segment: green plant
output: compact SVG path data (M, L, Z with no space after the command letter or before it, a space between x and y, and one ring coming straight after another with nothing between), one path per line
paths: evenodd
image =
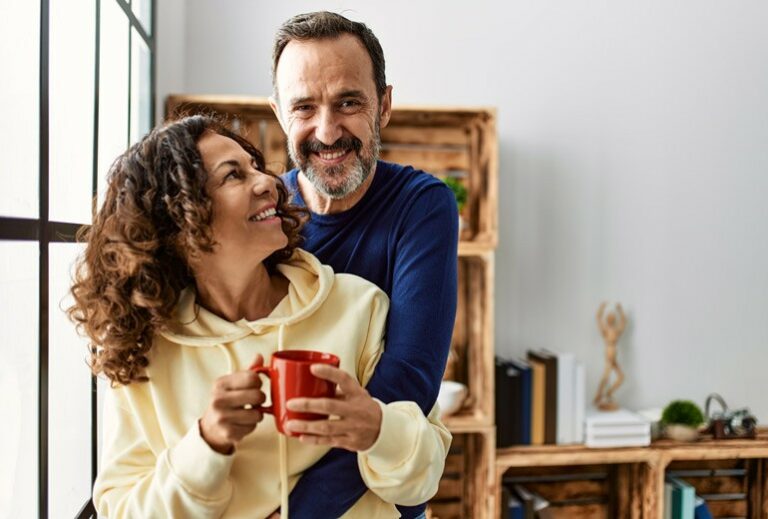
M705 421L704 416L700 408L694 402L687 400L676 400L668 404L662 413L661 422L664 424L675 424L684 425L692 427L697 427Z
M464 185L458 178L454 177L447 177L443 180L452 191L456 200L458 211L461 212L466 204L468 196L468 190Z

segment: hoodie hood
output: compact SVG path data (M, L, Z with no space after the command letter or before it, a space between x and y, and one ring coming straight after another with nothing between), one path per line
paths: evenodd
M291 325L308 318L319 308L328 296L334 283L334 274L331 267L321 264L316 257L300 249L296 249L292 257L285 262L277 265L277 269L289 282L288 293L268 316L254 321L244 319L234 322L228 321L196 304L196 289L192 286L185 288L181 293L172 317L166 328L158 333L173 343L187 346L204 347L211 347L239 340L251 334L262 335L274 328L280 328Z

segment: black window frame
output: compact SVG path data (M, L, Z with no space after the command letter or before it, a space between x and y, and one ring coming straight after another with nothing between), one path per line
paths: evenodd
M30 241L39 243L38 296L39 332L38 433L38 514L41 519L49 518L48 496L49 486L49 431L49 334L50 318L48 310L50 301L49 270L49 244L54 243L74 243L78 230L88 224L51 221L49 217L49 181L51 173L49 162L49 87L50 0L40 0L39 109L39 209L38 218L22 218L0 215L0 242L15 241ZM158 0L153 0L150 10L150 29L149 34L132 10L131 0L93 0L95 5L95 40L93 146L91 196L94 200L98 190L99 79L101 9L104 2L115 2L124 12L129 23L128 42L128 93L126 101L129 110L126 147L129 143L131 134L132 39L135 31L148 47L150 63L150 127L155 125L156 95L156 20ZM98 408L96 378L91 376L91 483L95 480L97 472L97 444ZM84 504L75 517L79 519L97 518L90 494L84 497Z

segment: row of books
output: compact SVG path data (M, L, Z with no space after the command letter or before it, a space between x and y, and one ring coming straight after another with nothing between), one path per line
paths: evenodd
M667 476L665 483L664 506L664 519L712 519L712 515L704 499L696 495L694 487L686 482L673 476Z
M586 406L585 393L586 383L584 365L575 358L574 354L541 349L529 350L525 359L512 359L496 358L495 369L497 446L583 443Z

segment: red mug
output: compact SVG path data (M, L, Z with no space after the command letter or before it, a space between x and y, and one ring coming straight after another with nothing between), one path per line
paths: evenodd
M326 364L339 367L340 359L336 355L310 350L287 350L273 353L269 366L255 366L251 368L255 373L267 375L270 379L271 397L271 405L258 407L263 413L272 414L275 418L276 428L283 434L290 436L297 436L301 434L287 432L285 428L287 421L295 419L302 420L313 420L326 419L327 415L313 413L297 412L286 409L285 405L290 399L299 397L318 398L333 398L336 393L336 385L332 382L316 377L309 371L312 364Z

